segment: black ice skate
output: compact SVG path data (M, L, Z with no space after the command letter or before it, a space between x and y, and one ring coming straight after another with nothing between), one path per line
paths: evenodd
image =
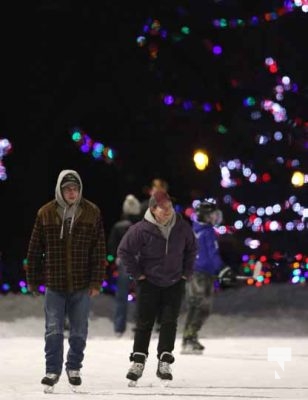
M78 386L80 386L82 382L81 377L80 371L78 370L66 370L69 382L70 386L71 384L71 389L74 391L76 391Z
M160 355L159 359L158 366L156 374L164 383L164 384L168 384L173 378L170 365L174 362L174 358L172 354L168 352L164 352Z
M134 362L133 363L129 369L128 374L127 372L126 378L130 380L129 385L131 387L136 386L138 379L142 376L147 356L143 353L136 352L131 355L130 360Z
M53 373L46 373L45 377L42 378L41 383L42 384L44 385L44 392L47 393L52 393L54 389L54 386L59 380L60 375Z
M182 347L181 354L203 354L203 352L205 348L198 340L196 337L192 337L188 338L184 338L182 343Z

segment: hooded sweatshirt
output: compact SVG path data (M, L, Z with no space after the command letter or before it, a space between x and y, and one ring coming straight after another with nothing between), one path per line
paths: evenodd
M68 221L69 223L69 234L71 234L76 215L80 201L82 197L82 192L83 188L82 181L79 175L76 171L72 170L64 170L60 172L58 177L55 192L55 196L57 204L57 211L62 221L60 236L60 239L63 239L65 222ZM80 187L79 195L75 203L71 205L67 204L63 197L61 188L61 184L64 178L67 174L72 174L78 179Z
M175 212L173 212L172 216L168 222L164 225L158 222L154 217L152 213L149 208L148 208L145 214L144 219L157 226L160 231L162 235L166 240L166 255L168 252L168 243L170 234L172 229L175 224L176 220L176 216Z

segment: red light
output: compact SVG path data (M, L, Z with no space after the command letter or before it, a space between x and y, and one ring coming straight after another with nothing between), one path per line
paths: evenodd
M272 258L275 260L278 260L282 258L283 257L281 253L279 251L275 251L273 254Z
M303 255L300 253L299 253L295 255L295 259L298 261L301 261L303 259Z
M263 263L267 261L267 257L265 256L261 256L260 259L261 262Z
M271 177L269 173L264 173L262 176L262 180L265 182L269 182L271 179Z
M271 73L277 73L278 69L277 65L278 64L274 63L270 65L269 70Z
M192 215L194 211L193 208L187 208L184 213L186 215L184 216L191 217L191 215Z

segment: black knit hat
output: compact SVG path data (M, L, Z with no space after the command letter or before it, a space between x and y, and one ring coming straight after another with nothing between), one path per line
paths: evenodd
M63 187L73 184L78 185L80 188L80 182L78 178L73 174L69 173L70 174L65 175L61 182L61 188L65 188Z

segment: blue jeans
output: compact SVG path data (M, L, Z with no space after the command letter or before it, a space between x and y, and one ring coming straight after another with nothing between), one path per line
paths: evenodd
M57 292L47 288L45 296L45 347L46 373L55 373L60 375L62 371L63 359L64 326L65 316L68 316L70 326L69 337L69 350L67 355L66 370L80 370L84 356L84 351L86 344L88 329L88 323L90 300L88 289L81 290L71 293Z
M126 272L122 266L118 266L119 274L117 281L117 288L115 296L116 308L115 306L114 324L114 328L115 332L120 333L124 333L126 329L127 316L128 302L128 297L129 287L130 281L129 276Z

